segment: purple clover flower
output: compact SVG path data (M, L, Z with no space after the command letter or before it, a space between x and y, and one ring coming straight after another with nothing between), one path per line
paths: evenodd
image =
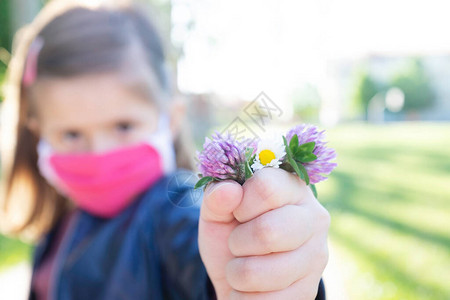
M212 139L206 138L201 152L196 151L199 159L198 168L203 177L209 176L221 180L231 179L243 184L245 180L245 173L244 169L245 157L245 151L247 147L252 147L254 148L253 141L248 139L240 141L236 140L229 132L222 134L217 132L212 135Z
M298 135L299 145L311 142L315 142L315 147L313 152L317 157L317 159L308 163L302 163L307 171L311 184L315 184L328 178L322 175L328 175L338 164L329 162L337 157L335 150L326 146L324 130L320 132L317 127L309 124L301 124L293 128L287 133L286 138L289 143L294 134Z

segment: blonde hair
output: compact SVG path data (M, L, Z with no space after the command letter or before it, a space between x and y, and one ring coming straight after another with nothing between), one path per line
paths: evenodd
M152 23L141 7L130 1L108 1L106 5L91 5L76 1L51 1L39 14L31 24L23 28L16 34L13 45L13 54L8 68L5 86L5 100L2 108L1 173L0 230L10 235L16 235L34 242L45 233L67 212L73 208L73 204L67 199L56 192L39 173L37 166L37 155L36 148L39 137L28 128L27 121L32 111L30 107L30 96L33 84L29 87L21 84L26 60L31 43L38 37L43 39L44 43L37 60L37 82L41 78L68 77L97 72L110 71L123 71L125 65L136 58L130 55L131 47L140 48L143 60L147 62L149 74L138 86L153 99L166 102L173 97L174 91L166 64L166 54L156 27ZM191 143L185 131L176 136L174 143L177 159L177 167L193 169Z

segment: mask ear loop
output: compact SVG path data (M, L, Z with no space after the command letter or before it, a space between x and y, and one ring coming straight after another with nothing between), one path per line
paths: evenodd
M175 171L176 167L176 156L174 147L173 142L173 137L172 133L170 129L170 119L168 113L163 112L159 115L157 129L150 137L148 141L150 145L154 146L158 151L162 159L164 173L167 174Z
M49 184L53 186L61 195L68 197L67 193L64 190L63 183L59 180L57 175L53 169L50 162L50 158L54 153L53 149L49 142L42 138L38 141L37 148L38 160L37 164L40 175L45 178Z

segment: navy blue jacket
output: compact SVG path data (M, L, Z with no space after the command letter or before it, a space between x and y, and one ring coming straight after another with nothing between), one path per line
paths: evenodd
M66 300L73 299L185 299L216 299L214 289L199 254L198 243L198 223L202 192L193 188L194 181L190 180L188 171L179 171L163 178L142 194L138 198L116 217L109 219L96 217L81 210L76 211L66 231L56 257L56 270L50 280L50 299ZM48 251L59 223L36 245L33 257L33 272L37 268ZM323 287L321 282L318 299L322 299ZM36 296L31 289L29 299L33 300Z

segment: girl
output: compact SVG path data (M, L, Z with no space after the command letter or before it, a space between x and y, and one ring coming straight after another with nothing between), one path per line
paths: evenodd
M181 142L183 105L173 100L173 89L165 62L164 50L155 28L139 7L131 4L91 7L60 1L48 5L31 25L21 32L10 64L7 96L2 119L4 130L2 145L2 228L11 233L19 233L38 242L34 252L30 299L228 299L235 296L267 296L273 299L322 298L323 290L317 293L320 277L327 260L326 235L329 218L325 210L304 191L309 191L296 177L281 170L262 172L243 187L231 181L208 187L201 205L180 208L172 205L184 197L193 197L192 182L171 185L180 174L175 168L191 169L186 142ZM280 191L276 206L248 204L266 198L255 183L269 176ZM266 231L254 229L263 216L277 238L270 252L260 241L265 239ZM266 259L257 264L262 268L246 269L246 257ZM298 198L299 208L288 211L282 208L293 198ZM245 248L249 240L253 242L251 249Z

